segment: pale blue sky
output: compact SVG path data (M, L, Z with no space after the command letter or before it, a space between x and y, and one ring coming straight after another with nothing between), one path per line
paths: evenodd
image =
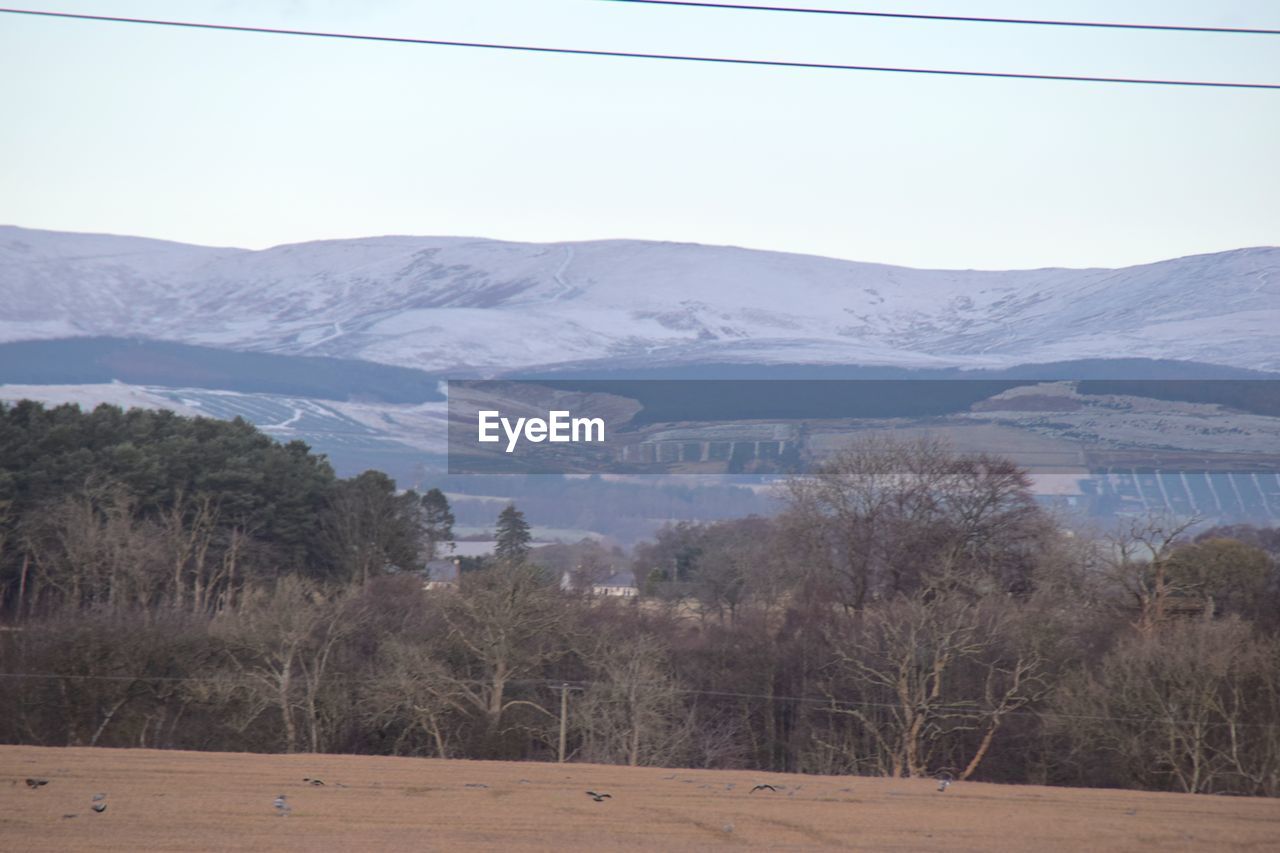
M382 234L467 235L539 241L625 237L739 245L927 267L1113 266L1280 241L1280 92L1010 81L734 67L347 42L0 16L0 222L38 228L110 232L258 248L285 242ZM256 0L29 0L29 8L462 40L849 63L1059 73L1280 82L1280 38L929 23L651 7L584 0ZM1280 28L1280 4L1271 0L1046 0L1032 3L1009 0L810 0L824 7Z

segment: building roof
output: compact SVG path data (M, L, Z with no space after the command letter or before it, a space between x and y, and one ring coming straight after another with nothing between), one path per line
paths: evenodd
M593 583L593 587L628 587L633 588L636 586L633 572L629 571L618 571L607 577Z

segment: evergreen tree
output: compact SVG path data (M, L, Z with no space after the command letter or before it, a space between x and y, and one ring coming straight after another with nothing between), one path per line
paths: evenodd
M421 520L426 561L436 559L443 544L453 542L453 526L455 519L446 496L439 488L433 488L422 495L420 502Z
M417 515L418 500L416 494L397 495L394 481L382 472L367 470L354 478L338 482L333 490L324 518L325 540L331 551L341 578L366 583L372 576L389 571L416 571L422 568L419 551L420 533Z
M512 563L522 563L529 553L531 537L530 527L521 511L517 510L514 504L508 504L498 518L496 534L495 556L501 561Z

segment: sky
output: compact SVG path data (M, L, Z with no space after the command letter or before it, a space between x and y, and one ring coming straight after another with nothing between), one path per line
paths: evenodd
M392 234L459 235L530 241L630 238L733 245L921 267L989 269L1126 265L1280 241L1280 92L954 78L543 55L190 30L0 15L0 224L123 234L253 248L310 240ZM26 8L438 39L857 64L1280 83L1280 36L1163 33L836 18L827 16L654 7L597 0L89 0L13 2ZM810 7L1280 28L1280 4L1266 0L902 0L807 0Z

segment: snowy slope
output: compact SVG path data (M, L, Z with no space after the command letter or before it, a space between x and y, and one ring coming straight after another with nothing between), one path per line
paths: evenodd
M634 241L525 244L466 238L388 237L288 245L261 251L201 247L137 238L59 233L0 226L0 341L88 335L133 336L260 351L356 358L429 370L474 369L485 371L606 361L614 366L722 362L988 367L1087 358L1139 357L1192 360L1244 368L1280 370L1280 248L1245 249L1114 270L932 271L734 248Z
M32 399L51 407L71 403L88 412L102 403L123 408L166 409L188 417L202 416L231 421L238 416L256 425L261 431L281 441L301 439L339 458L344 450L392 447L406 452L415 451L440 455L446 452L447 406L441 402L410 405L323 400L274 394L246 393L205 389L134 385L118 382L94 384L50 385L0 384L0 404ZM341 466L342 458L334 459Z

